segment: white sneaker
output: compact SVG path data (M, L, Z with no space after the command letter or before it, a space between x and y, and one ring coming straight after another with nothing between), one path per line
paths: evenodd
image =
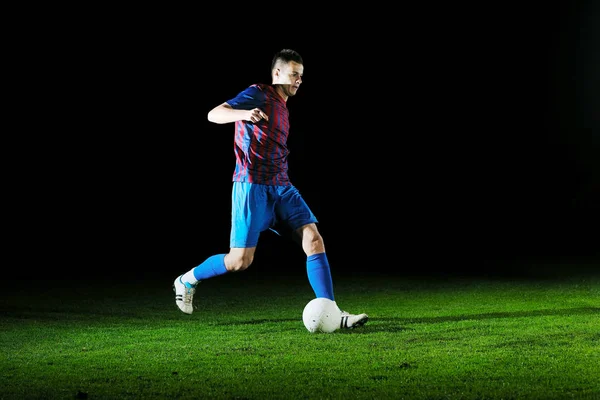
M175 294L175 299L177 305L181 311L187 314L192 314L193 310L193 296L195 292L195 286L194 286L187 282L183 283L180 276L175 279L173 287Z
M369 320L368 315L364 313L356 315L349 313L345 311L342 311L341 321L340 328L345 329L352 329L363 325Z

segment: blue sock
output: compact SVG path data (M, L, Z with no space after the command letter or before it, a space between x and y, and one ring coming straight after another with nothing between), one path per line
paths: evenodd
M329 263L325 253L319 253L307 257L307 273L309 282L317 298L318 297L323 297L335 301L333 291L333 286Z
M211 278L220 275L227 273L224 261L225 254L217 254L219 255L214 255L208 258L202 263L193 269L193 275L196 280L199 281Z

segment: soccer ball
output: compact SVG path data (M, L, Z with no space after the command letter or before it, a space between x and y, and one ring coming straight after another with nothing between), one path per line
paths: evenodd
M341 318L341 312L336 303L336 302L326 298L315 298L306 304L302 314L303 322L307 330L312 333L318 332L329 333L333 332L340 328Z

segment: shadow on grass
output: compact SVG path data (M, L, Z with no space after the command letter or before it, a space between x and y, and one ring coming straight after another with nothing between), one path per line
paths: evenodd
M433 324L447 322L455 322L473 320L480 320L504 318L517 318L547 316L595 315L600 314L600 307L577 307L579 308L538 310L511 312L504 312L486 313L467 315L414 318L391 317L371 318L368 324L359 329L350 330L351 333L360 333L364 334L380 332L390 332L409 331L414 329L405 326L416 324Z
M341 330L337 332L348 334L369 334L381 332L391 333L395 332L410 331L415 329L406 326L416 324L433 324L447 322L455 322L473 320L480 320L504 318L519 318L528 317L551 316L588 315L596 315L600 314L600 307L577 307L579 308L536 310L526 311L486 313L467 315L413 318L391 317L371 317L368 323L364 326L355 329ZM257 325L269 323L284 323L297 322L297 319L257 319L246 321L238 321L219 324L220 325Z
M577 307L579 308L557 309L535 310L526 311L504 312L496 312L467 315L453 316L430 317L416 318L391 318L394 320L405 323L428 323L453 322L471 320L479 320L503 318L518 318L525 317L548 316L588 315L600 314L600 307Z

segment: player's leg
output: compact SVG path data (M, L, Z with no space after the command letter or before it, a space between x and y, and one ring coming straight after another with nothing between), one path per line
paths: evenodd
M324 297L329 299L335 301L332 278L329 264L325 250L323 239L318 230L315 223L310 223L297 228L295 231L303 250L307 256L306 265L307 274L309 282L314 292L316 297Z
M306 264L308 279L316 297L324 297L335 301L331 272L323 238L317 227L317 220L313 213L296 188L292 186L281 189L279 206L277 210L278 217L292 228L303 250L307 257ZM340 328L352 328L364 325L368 320L368 315L363 313L355 315L341 310L342 314Z
M281 186L276 190L280 200L276 203L276 213L278 222L285 224L290 229L293 234L292 238L300 244L307 258L306 263L306 267L308 279L316 297L323 297L335 301L331 274L323 240L316 226L317 219L295 186Z
M201 281L231 272L242 271L249 267L253 260L260 233L269 223L272 218L272 208L266 201L267 197L264 193L265 188L260 185L235 182L232 189L232 212L230 242L230 253L212 255L200 264L175 279L173 287L175 292L176 303L180 310L188 315L193 313L193 298L197 284Z
M279 200L276 204L276 211L277 221L280 226L285 226L289 229L280 230L283 232L287 232L291 231L292 237L302 248L307 257L306 264L308 279L316 297L324 297L334 301L333 287L329 265L325 251L323 240L316 226L317 219L295 186L280 186L276 189Z
M196 285L201 281L209 279L230 272L242 271L249 267L253 260L256 247L250 248L231 248L228 254L219 254L211 256L199 265L180 276L175 279L174 284L174 289L176 297L176 303L182 312L188 314L192 314L193 310L193 298L196 289Z
M335 301L333 294L333 286L329 263L326 254L323 239L318 230L315 223L311 223L298 228L296 231L299 237L304 251L307 255L307 272L309 281L315 293L316 297L325 297ZM341 310L341 314L340 328L344 328L349 329L364 325L368 320L368 315L364 313L358 314L351 314L345 311Z

